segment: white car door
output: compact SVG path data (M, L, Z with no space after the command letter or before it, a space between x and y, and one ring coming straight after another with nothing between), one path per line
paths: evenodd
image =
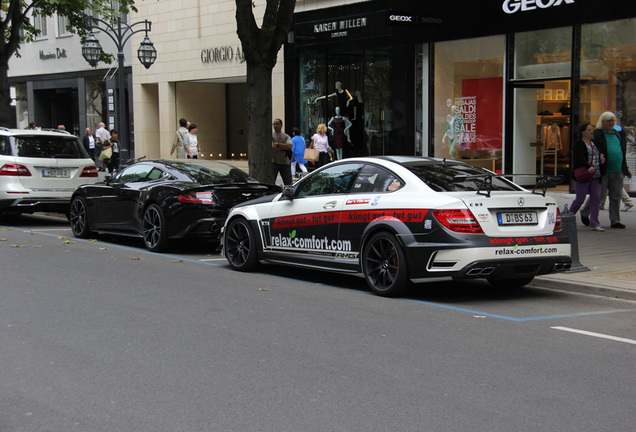
M282 199L273 204L268 218L263 220L265 249L270 252L288 254L290 258L310 258L333 259L343 248L339 238L339 226L342 209L354 179L362 165L358 163L343 163L334 165L306 177L294 185L294 199Z

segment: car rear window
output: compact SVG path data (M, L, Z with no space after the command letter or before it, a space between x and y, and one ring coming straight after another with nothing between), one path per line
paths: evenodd
M75 137L70 136L21 136L15 138L15 156L21 157L42 158L64 158L68 159L87 158L89 157L79 140Z
M229 165L210 162L205 161L201 161L201 164L190 162L186 163L172 162L171 165L194 181L201 184L209 184L223 182L237 182L254 181L247 173L239 169Z
M492 177L492 185L489 189L493 191L516 191L521 189L510 182L504 179L496 177L490 172L474 166L449 162L445 164L435 163L406 165L407 168L421 179L426 184L435 191L440 192L483 191L488 189L487 179ZM458 181L462 176L478 176L480 177Z

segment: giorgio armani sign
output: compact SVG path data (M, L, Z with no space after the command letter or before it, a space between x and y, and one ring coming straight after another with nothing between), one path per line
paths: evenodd
M234 47L230 46L216 47L201 50L201 60L203 64L224 63L241 62L244 58L244 56L240 45Z

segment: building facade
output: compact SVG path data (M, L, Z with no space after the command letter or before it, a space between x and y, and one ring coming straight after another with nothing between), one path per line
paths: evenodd
M286 129L297 125L308 139L319 123L332 124L342 156L394 154L425 155L465 160L499 172L525 174L544 173L569 175L571 142L576 128L583 120L595 123L602 111L615 111L623 128L632 133L636 120L636 9L630 0L510 0L434 2L392 1L298 1L291 34L279 55L273 78L273 114L284 119ZM246 159L245 70L236 29L234 1L168 1L140 3L138 16L153 21L153 40L160 56L149 71L133 64L136 149L150 156L167 156L180 116L198 124L200 141L207 158ZM256 16L263 12L265 1L255 2Z
M113 41L103 32L98 30L94 32L104 51L116 57L111 64L100 63L93 69L82 56L82 43L78 36L66 30L67 21L64 16L55 16L49 17L31 17L43 33L33 42L23 44L20 48L20 57L14 55L9 62L9 80L14 96L16 111L16 127L25 128L29 121L35 121L38 127L55 128L59 125L64 125L66 130L81 137L85 134L86 128L97 129L99 122L104 122L109 129L115 128L122 129L117 123L119 106L117 82L117 50ZM134 122L131 99L132 93L131 43L124 46L125 62L125 98L122 106L126 113L126 134L122 136L123 158L134 152Z

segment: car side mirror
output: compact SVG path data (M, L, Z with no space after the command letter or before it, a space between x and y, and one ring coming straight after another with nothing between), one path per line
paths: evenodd
M292 186L285 186L282 193L282 196L287 199L292 200L294 199L294 187Z

